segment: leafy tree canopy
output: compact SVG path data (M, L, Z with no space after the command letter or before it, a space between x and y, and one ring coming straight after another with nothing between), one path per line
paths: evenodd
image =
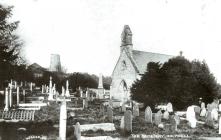
M190 61L181 56L179 56L169 60L169 61L163 64L151 62L147 64L147 72L142 76L140 80L135 81L131 88L131 95L132 99L146 104L153 107L158 104L163 103L172 102L172 103L176 109L185 109L188 105L198 104L199 98L203 98L203 101L207 103L212 102L214 98L219 96L220 86L204 61L203 62L197 61L199 60Z

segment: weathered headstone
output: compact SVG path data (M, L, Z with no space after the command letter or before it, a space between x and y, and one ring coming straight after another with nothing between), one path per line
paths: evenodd
M221 104L219 104L219 108L218 106L219 109L219 112L221 112Z
M136 104L134 104L133 107L133 116L137 117L138 115L139 117L139 106Z
M66 90L65 95L66 97L70 97L69 87L69 83L67 79L66 84Z
M23 101L25 104L25 95L26 97L25 89L23 89Z
M107 111L107 117L109 122L113 123L113 113L112 108L108 106Z
M221 134L221 116L219 119L219 134Z
M216 121L218 121L218 112L216 108L214 108L213 110L212 108L211 115L212 119Z
M196 124L197 120L196 120L194 108L196 106L190 106L187 108L186 117L186 118L189 123L191 128L195 128L196 126Z
M163 119L168 120L169 118L169 112L167 111L166 110L163 114Z
M12 107L13 103L13 99L12 88L10 88L9 91L9 106Z
M109 106L112 107L113 107L113 102L111 98L109 101Z
M125 127L124 123L125 125L124 119L124 115L121 119L120 127L123 131Z
M177 125L181 124L180 123L180 117L177 115L175 115L174 118L176 122Z
M19 100L20 102L19 95L20 97L19 92L19 87L17 87L17 107L19 104Z
M201 109L205 108L205 103L203 101L201 104Z
M125 129L125 131L131 133L132 131L132 114L130 110L127 110L124 114L124 121L125 125L124 123Z
M146 107L145 112L145 121L148 123L152 123L152 111L150 107L148 107L150 106Z
M195 106L194 109L195 112L198 116L200 113L201 108L199 106Z
M126 111L126 107L124 102L122 105L122 112L125 112Z
M173 132L177 131L177 123L175 119L176 118L172 118L171 121L171 131Z
M167 105L167 110L169 113L173 112L173 108L172 103L169 102Z
M158 112L154 114L154 124L158 125L157 126L161 123L162 115L161 111L159 110Z
M59 128L59 138L62 140L66 140L66 127L67 123L66 125L67 117L67 112L66 101L63 101L60 107L60 113Z
M5 106L4 111L8 111L9 109L9 102L7 101L9 101L8 88L6 88L5 91Z
M201 111L200 115L201 117L205 117L207 112L206 109L207 108L203 108Z
M100 104L100 112L102 116L103 114L104 116L105 112L103 104Z
M81 135L80 124L78 121L74 127L74 136L76 140L80 140L81 139Z
M207 125L211 127L214 127L214 121L212 117L212 115L210 111L208 111L207 114L206 119L206 123L205 121L206 125Z

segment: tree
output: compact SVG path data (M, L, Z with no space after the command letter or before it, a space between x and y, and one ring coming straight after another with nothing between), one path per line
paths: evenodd
M0 86L2 86L2 85L5 80L9 80L15 76L14 73L14 66L23 62L21 57L20 56L20 51L22 43L19 39L17 35L15 34L15 30L17 29L19 21L13 22L9 22L9 20L8 20L12 15L12 7L5 7L1 5L0 6Z
M199 98L202 97L206 103L211 102L214 98L218 96L220 87L212 73L210 71L206 63L195 60L191 62L181 56L179 56L169 60L169 61L163 64L162 65L158 63L150 62L147 67L147 71L140 80L135 81L131 88L132 98L134 100L145 103L147 105L153 106L160 103L172 102L172 103L176 109L185 109L188 105L198 104Z

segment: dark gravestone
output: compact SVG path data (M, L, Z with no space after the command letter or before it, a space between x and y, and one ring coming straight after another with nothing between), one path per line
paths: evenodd
M125 125L124 123L125 130L127 133L131 133L132 131L132 114L130 110L127 110L124 114L124 121Z
M107 109L107 117L109 122L113 123L113 113L112 108L108 106Z

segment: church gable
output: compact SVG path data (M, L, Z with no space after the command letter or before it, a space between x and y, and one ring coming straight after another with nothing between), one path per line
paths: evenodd
M132 62L130 57L128 53L127 54L126 50L123 50L119 58L112 74L112 78L118 78L123 77L127 78L126 76L131 77L131 74L135 75L137 72L135 67L134 66L133 62Z

